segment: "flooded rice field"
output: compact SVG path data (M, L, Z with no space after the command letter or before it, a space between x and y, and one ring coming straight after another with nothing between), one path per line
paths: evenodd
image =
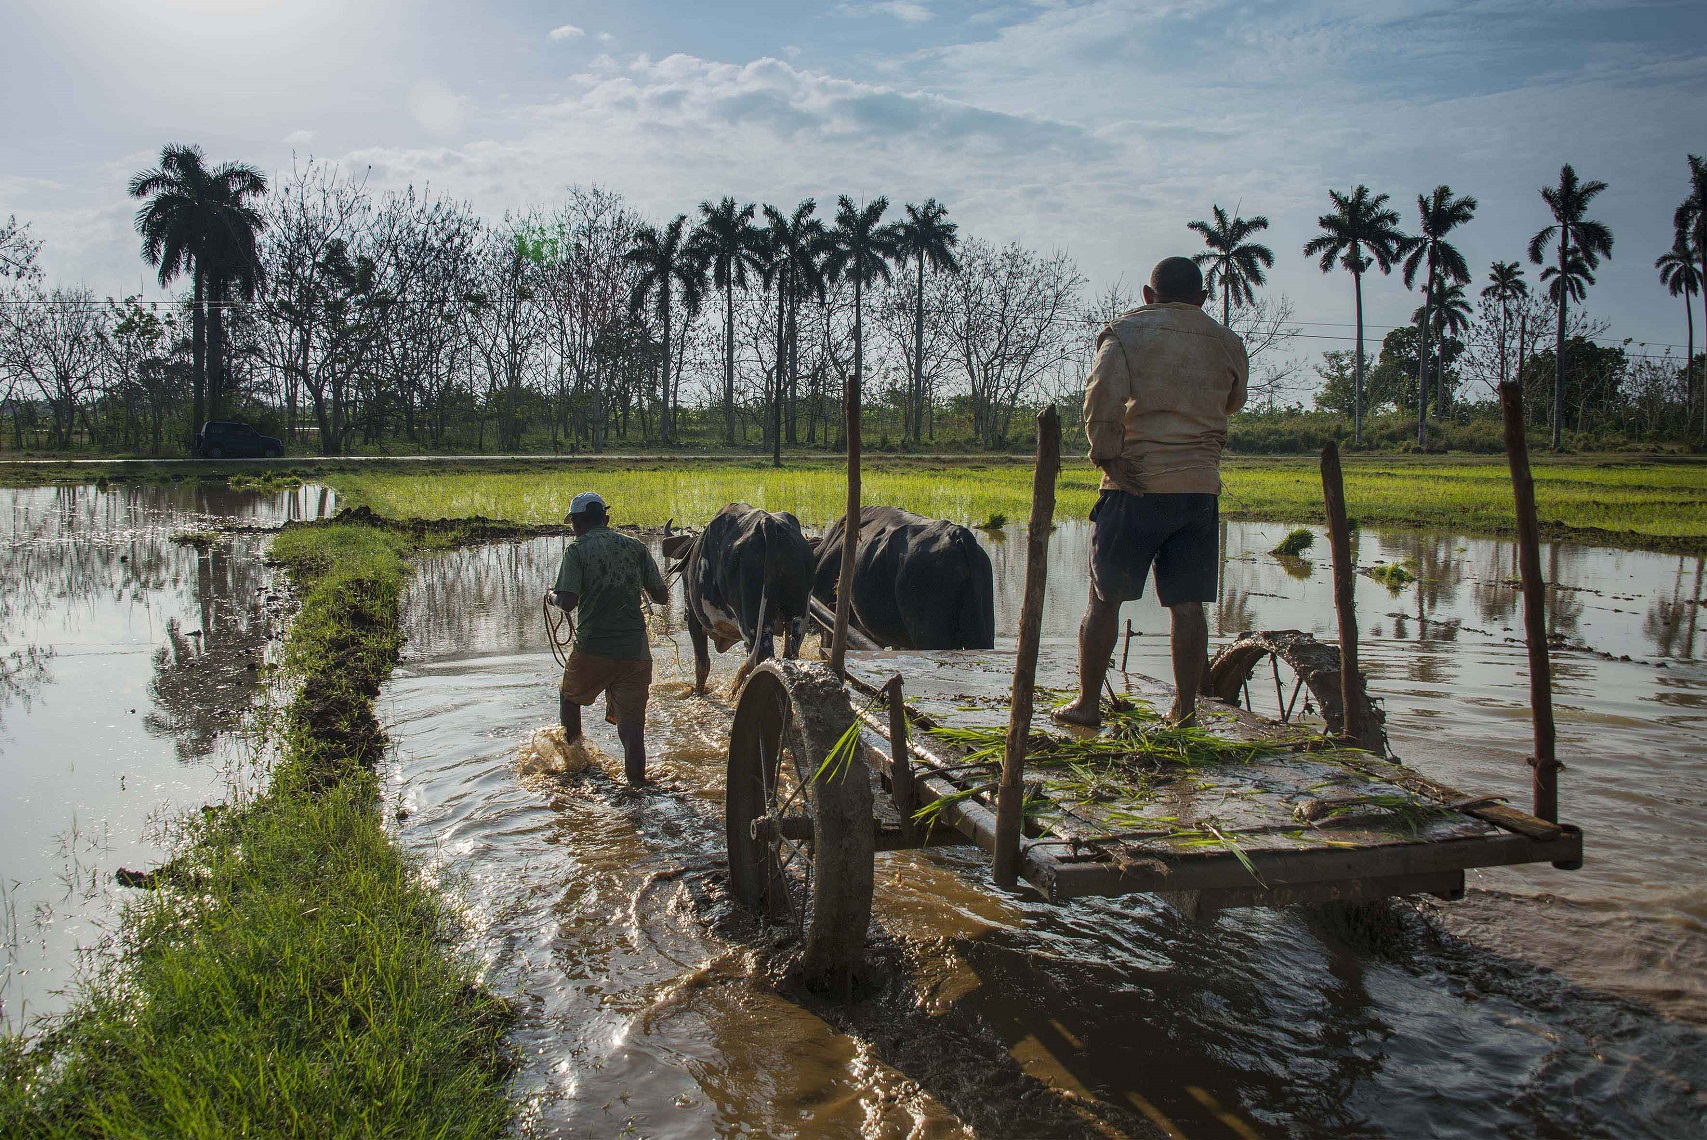
M1193 1135L1703 1135L1707 1112L1707 880L1700 851L1707 840L1707 617L1701 559L1560 546L1546 550L1561 735L1563 817L1586 829L1586 868L1473 871L1467 899L1352 915L1323 908L1231 911L1194 923L1147 895L1049 906L996 893L983 858L968 847L879 855L872 983L853 1006L820 1003L777 988L766 933L733 907L722 885L722 782L728 701L690 695L691 655L671 613L659 615L649 736L653 785L633 793L599 771L574 779L517 771L517 745L555 714L555 678L539 607L563 543L551 538L426 558L406 600L407 649L379 710L395 741L388 790L399 838L466 905L470 944L490 985L517 1002L526 1131L541 1135ZM1360 577L1357 596L1372 691L1384 700L1394 751L1441 781L1527 803L1527 687L1511 544L1449 535L1363 532L1358 562L1404 564L1421 580L1396 590ZM1314 564L1267 555L1286 527L1230 523L1212 633L1294 627L1333 637L1324 543ZM1070 520L1054 532L1040 684L1066 687L1086 584L1087 528ZM1128 605L1127 688L1146 695L1167 672L1165 614L1148 600ZM998 630L1014 630L1023 574L1023 533L988 536L997 571ZM999 697L1005 674L987 655L939 655L901 667L956 670L970 697ZM589 733L608 766L620 753L611 727L589 715ZM727 686L735 661L724 657L713 680Z
M317 517L332 509L332 493L316 487L265 495L183 484L163 486L0 489L0 1026L14 1031L32 1017L62 1009L81 962L112 930L123 893L114 872L158 863L172 819L202 803L226 799L230 788L245 780L257 756L245 733L269 645L283 626L260 555L262 537L237 533L201 548L172 541L174 535L219 523L267 526L288 518Z

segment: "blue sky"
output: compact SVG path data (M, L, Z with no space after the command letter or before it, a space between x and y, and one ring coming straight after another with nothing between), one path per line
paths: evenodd
M430 183L490 214L549 203L571 182L608 184L661 217L723 194L788 204L803 196L941 197L969 233L1071 252L1095 285L1142 278L1157 257L1194 248L1184 224L1219 204L1269 216L1277 262L1270 287L1290 294L1310 332L1336 336L1352 310L1345 275L1324 276L1299 253L1332 187L1364 182L1392 195L1409 224L1416 195L1442 181L1482 202L1461 243L1480 276L1491 258L1516 258L1545 217L1537 190L1566 162L1611 184L1596 211L1616 232L1614 256L1588 300L1622 338L1682 344L1683 316L1650 267L1669 242L1669 214L1685 189L1685 152L1707 153L1707 3L1702 0L1309 0L1298 2L1083 0L979 4L932 0L718 3L341 0L1 0L0 209L34 221L51 275L109 292L134 291L145 281L122 184L167 141L198 141L215 159L242 158L275 172L308 155L367 169L375 186ZM1416 303L1393 279L1368 289L1371 323L1400 322Z

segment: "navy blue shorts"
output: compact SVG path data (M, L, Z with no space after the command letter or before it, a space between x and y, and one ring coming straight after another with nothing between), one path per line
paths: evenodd
M1172 493L1136 495L1120 490L1103 490L1089 517L1093 524L1091 563L1092 582L1099 598L1117 603L1143 596L1145 582L1154 564L1158 601L1164 606L1217 601L1219 540L1218 495L1203 493Z

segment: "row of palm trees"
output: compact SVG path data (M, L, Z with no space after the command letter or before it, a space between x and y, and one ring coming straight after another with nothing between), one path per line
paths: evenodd
M625 258L638 272L629 303L637 315L650 305L662 329L661 432L666 443L672 438L672 411L679 389L679 374L672 378L671 328L678 303L690 315L698 312L708 286L723 294L724 356L723 409L727 444L735 442L734 369L735 352L734 293L756 279L777 297L775 360L769 379L773 460L780 463L785 388L792 395L798 382L798 312L804 302L824 299L829 285L840 281L852 285L854 322L852 400L856 402L863 379L863 308L866 287L891 278L893 268L911 266L916 274L910 399L912 437L919 439L923 417L924 291L926 270L957 272L958 228L937 199L906 205L900 221L884 222L889 203L884 196L860 205L844 194L830 226L816 215L816 200L804 199L789 214L772 205L740 204L730 197L700 203L698 221L690 230L688 216L680 215L661 227L641 226Z
M1443 185L1417 198L1418 230L1405 234L1386 194L1375 194L1362 183L1349 192L1330 190L1331 211L1317 219L1321 232L1303 247L1325 273L1344 267L1353 277L1356 327L1354 438L1362 443L1364 359L1363 274L1374 268L1386 275L1399 266L1407 289L1423 280L1423 302L1412 316L1420 332L1417 377L1419 446L1425 445L1431 368L1443 339L1467 329L1472 312L1464 290L1471 280L1470 267L1450 236L1474 217L1478 202ZM1553 448L1561 445L1568 306L1583 302L1602 258L1610 258L1614 236L1606 225L1587 216L1591 202L1608 187L1600 180L1583 181L1570 164L1562 166L1557 184L1539 191L1553 219L1530 239L1527 251L1557 315L1551 425ZM1209 247L1193 259L1207 269L1205 284L1210 294L1220 293L1224 323L1229 322L1233 306L1251 303L1274 260L1271 249L1249 239L1269 227L1267 217L1242 218L1215 205L1212 220L1187 223ZM1707 160L1689 155L1690 191L1674 213L1674 245L1654 263L1671 294L1684 299L1688 329L1684 384L1689 390L1695 355L1691 295L1703 291L1704 329L1707 319ZM1500 383L1509 382L1505 353L1511 306L1529 293L1518 263L1495 261L1481 295L1499 306L1501 317ZM1707 381L1704 377L1701 406L1703 436L1707 439ZM1433 384L1437 406L1444 389L1436 367Z
M671 441L680 380L671 341L678 306L695 315L709 286L721 293L724 307L724 412L726 443L734 443L734 293L755 279L777 299L775 364L770 374L773 457L781 458L783 391L797 385L799 307L841 280L854 291L854 386L863 384L863 292L898 267L914 270L914 337L910 365L911 432L917 441L922 423L926 271L957 272L958 229L936 198L905 206L902 219L885 223L886 197L860 204L842 195L832 224L817 216L817 201L807 198L788 213L770 205L702 201L695 225L683 214L661 227L641 226L625 258L637 272L630 305L637 314L651 305L662 329L661 424L664 441ZM265 222L256 206L268 187L259 170L237 161L208 167L200 147L172 144L163 148L159 166L135 175L128 192L143 203L135 219L145 254L164 288L183 275L191 278L191 348L195 422L219 415L228 380L224 309L232 301L252 299L261 279L256 240ZM1478 202L1443 185L1417 198L1418 232L1405 234L1388 198L1360 184L1348 192L1329 190L1332 209L1317 220L1321 231L1302 248L1326 273L1343 267L1353 278L1356 322L1354 438L1362 443L1364 375L1363 275L1400 269L1407 289L1422 281L1417 374L1419 444L1424 444L1432 364L1444 339L1468 325L1470 268L1451 236L1474 217ZM1552 429L1555 449L1561 441L1568 305L1583 302L1602 258L1611 257L1613 234L1587 211L1606 183L1582 180L1569 163L1541 194L1553 219L1530 240L1527 252L1557 313ZM1197 256L1209 291L1220 296L1224 324L1236 306L1250 304L1275 260L1271 249L1251 239L1270 225L1266 216L1245 218L1214 205L1211 220L1188 223L1208 248ZM1674 245L1655 262L1663 284L1684 302L1687 326L1686 388L1694 361L1693 295L1701 294L1707 321L1707 160L1689 155L1689 192L1674 214ZM1511 306L1529 293L1522 269L1514 262L1495 261L1481 295L1499 305L1504 333ZM1707 437L1706 376L1700 406ZM1437 367L1433 377L1438 406L1443 388ZM1502 335L1501 379L1508 380Z
M1386 275L1399 267L1407 289L1422 281L1423 302L1413 315L1420 333L1418 355L1418 444L1425 445L1431 369L1440 342L1468 327L1471 311L1464 289L1471 279L1470 266L1450 236L1473 218L1478 205L1474 197L1456 194L1445 183L1417 198L1418 228L1414 235L1401 231L1399 214L1387 205L1389 197L1360 184L1347 193L1330 189L1331 211L1317 219L1321 232L1304 246L1306 256L1317 257L1323 273L1341 266L1353 277L1356 331L1354 407L1354 440L1362 442L1364 358L1363 275L1373 268ZM1530 241L1529 259L1541 265L1550 244L1557 241L1557 261L1540 274L1558 311L1557 368L1554 390L1553 443L1560 442L1566 302L1582 300L1601 257L1610 256L1612 236L1608 227L1585 216L1589 202L1606 188L1603 182L1582 182L1569 164L1562 168L1558 185L1541 190L1554 220ZM1269 227L1267 217L1231 217L1217 205L1212 220L1188 223L1209 248L1194 259L1207 268L1206 288L1221 295L1224 323L1235 305L1250 303L1274 261L1271 249L1247 239ZM1512 262L1496 262L1483 294L1501 305L1503 322L1510 304L1528 292L1520 268ZM1438 397L1444 388L1437 367L1432 381Z

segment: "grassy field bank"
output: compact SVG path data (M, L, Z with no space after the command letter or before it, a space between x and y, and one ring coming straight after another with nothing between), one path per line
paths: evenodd
M574 492L596 488L610 500L617 522L643 525L700 524L725 503L742 500L774 510L792 510L808 525L823 525L839 515L844 491L842 471L833 462L793 463L780 470L761 463L628 462L555 467L545 462L520 470L435 472L344 469L326 476L347 503L395 518L461 518L475 515L535 524L561 521ZM1707 552L1707 464L1610 459L1542 461L1535 468L1540 513L1546 537L1668 551ZM1349 510L1369 525L1430 527L1474 533L1510 533L1513 527L1510 482L1504 459L1348 457L1345 464ZM976 524L998 516L1022 520L1029 512L1030 464L1022 461L936 463L880 459L866 466L864 499ZM1312 459L1236 459L1225 465L1224 517L1311 523L1322 518L1319 466ZM1085 516L1096 498L1099 472L1081 461L1063 467L1057 511L1064 516Z
M487 1136L503 1130L509 1119L504 1005L477 987L451 949L455 917L393 846L382 825L376 765L386 744L372 704L396 657L407 538L368 527L322 526L286 530L271 548L302 589L302 605L286 645L287 668L301 684L283 719L281 756L265 793L194 822L156 888L128 907L118 957L66 1017L33 1042L0 1042L0 1136L355 1136L382 1135Z

